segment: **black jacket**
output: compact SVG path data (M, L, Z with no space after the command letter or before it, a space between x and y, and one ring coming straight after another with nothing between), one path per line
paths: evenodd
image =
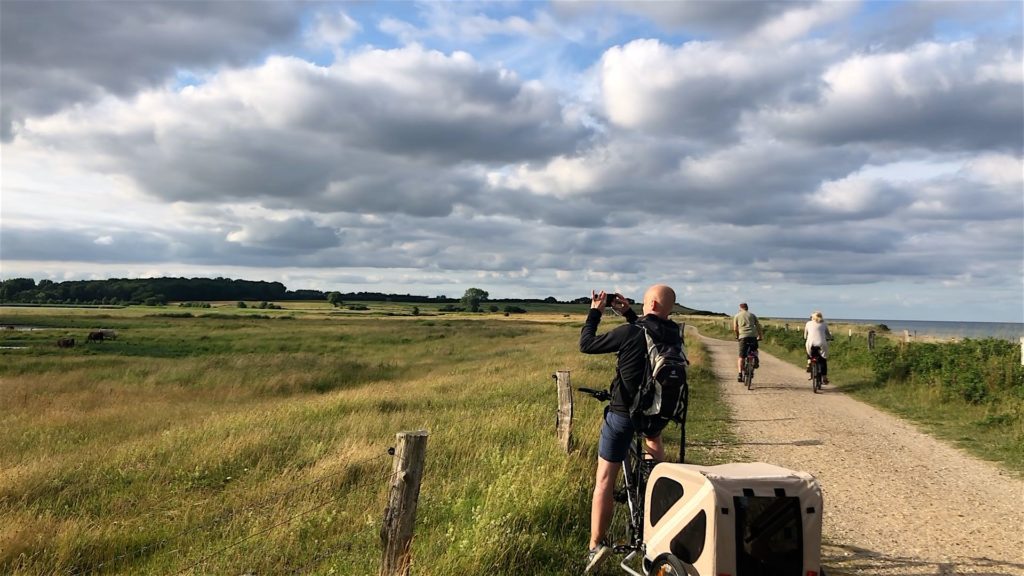
M652 314L640 318L630 309L623 315L627 322L600 336L596 334L602 315L597 309L591 309L581 332L579 344L581 353L592 354L618 353L618 358L615 376L612 380L610 410L628 416L635 394L645 376L647 359L646 342L639 324L645 326L655 342L682 346L682 339L678 324L670 320L663 320Z

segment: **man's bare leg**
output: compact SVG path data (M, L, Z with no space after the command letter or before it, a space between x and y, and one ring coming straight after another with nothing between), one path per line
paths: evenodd
M645 438L646 452L652 456L654 460L661 462L665 461L664 446L660 433L657 437L649 438Z
M592 500L591 533L589 548L592 549L599 545L606 536L613 514L613 495L615 480L622 463L614 463L599 457L597 465L595 486Z

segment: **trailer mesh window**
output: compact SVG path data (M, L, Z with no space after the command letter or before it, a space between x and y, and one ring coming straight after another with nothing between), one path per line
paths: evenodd
M650 509L650 520L651 526L655 526L670 508L678 502L684 496L684 490L681 484L669 478L662 477L657 480L652 490Z
M803 543L801 509L798 497L782 497L734 496L736 526L737 576L803 576Z

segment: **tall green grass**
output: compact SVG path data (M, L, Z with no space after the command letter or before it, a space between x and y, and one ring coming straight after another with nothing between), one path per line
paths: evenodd
M831 326L836 336L830 347L829 376L832 383L861 399L918 423L931 433L949 440L983 458L998 462L1018 474L1024 474L1024 378L1019 345L998 339L965 340L958 342L917 342L904 344L880 332L874 350L868 350L866 326ZM788 330L779 322L766 322L763 348L802 368L806 360L801 326ZM700 330L709 336L732 339L728 319L696 321Z
M155 317L136 309L70 312L60 309L2 310L3 322L44 327L48 330L0 332L0 345L25 347L0 351L0 568L4 574L376 574L380 553L378 538L391 459L386 452L398 431L426 428L430 433L413 553L416 574L577 574L588 537L590 499L602 405L584 397L577 397L572 454L561 453L555 438L556 391L551 374L570 369L573 386L603 387L611 379L615 356L584 356L576 350L583 314L519 317L330 316L330 308L276 311L293 319L259 318L223 307L224 317ZM702 353L691 344L691 404L688 461L714 464L730 457L715 446L730 437L728 415ZM83 344L85 331L99 327L117 329L117 340ZM74 349L57 349L54 340L68 332L80 341ZM677 431L668 432L670 454L678 453Z

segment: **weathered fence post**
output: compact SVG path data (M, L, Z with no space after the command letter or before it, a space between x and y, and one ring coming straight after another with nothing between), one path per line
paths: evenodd
M425 429L417 431L401 432L396 435L396 449L393 462L391 486L381 531L383 553L379 576L408 576L411 564L411 544L413 536L417 506L424 466L428 433Z
M875 336L876 334L874 330L870 330L868 333L868 346L869 350L874 350L875 346Z
M848 334L848 342L851 342L852 340L853 331L852 328L850 328Z
M559 443L564 451L568 453L571 448L571 442L573 411L573 405L572 390L570 382L570 372L566 370L564 371L557 371L553 376L556 382L558 401L558 408L556 420L556 432Z

